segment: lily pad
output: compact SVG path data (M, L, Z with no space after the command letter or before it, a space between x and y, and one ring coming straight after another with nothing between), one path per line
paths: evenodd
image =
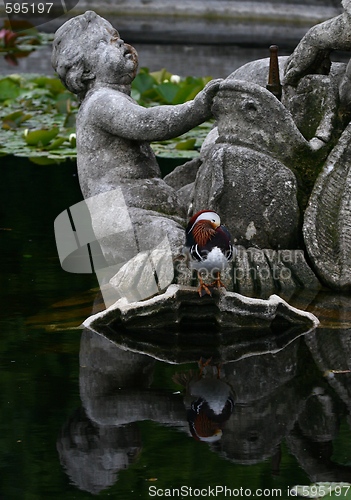
M195 139L188 139L184 141L178 142L175 147L178 150L184 150L188 151L189 150L193 150L195 146L196 141L196 137Z
M27 114L20 110L14 112L7 115L2 118L3 122L2 128L6 130L15 129L21 124L31 118L32 116L31 114Z
M8 99L15 99L20 95L21 91L19 85L15 82L9 77L0 80L0 101L4 101Z
M168 104L173 104L176 96L178 92L179 88L177 84L169 82L165 82L160 85L159 85L157 89L159 94L164 101Z
M44 129L31 131L24 134L25 140L28 145L33 146L42 147L48 145L52 139L56 137L60 130L56 127L49 130Z

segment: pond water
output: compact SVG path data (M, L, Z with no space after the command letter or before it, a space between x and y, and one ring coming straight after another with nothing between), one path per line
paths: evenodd
M351 373L330 373L349 370L351 366L351 297L323 292L300 292L288 297L290 303L313 312L322 322L316 331L305 333L298 329L257 332L257 342L247 342L243 339L218 344L218 337L205 334L200 342L190 342L185 330L176 341L165 333L164 345L136 344L106 331L106 337L78 328L82 321L99 307L98 286L94 276L69 274L60 269L54 241L53 220L60 212L81 199L74 164L43 167L13 158L2 158L2 182L0 186L0 292L1 296L0 393L0 500L27 499L88 499L94 496L122 499L149 498L171 495L176 498L219 497L253 498L261 494L266 498L291 498L291 487L323 481L351 482ZM200 357L213 363L203 368L207 385L202 390L202 399L211 400L224 386L235 404L227 406L221 422L213 422L207 413L196 423L189 408L193 401L183 384L199 376ZM213 434L213 428L220 439L208 443L199 437ZM350 498L350 491L344 486L338 498Z

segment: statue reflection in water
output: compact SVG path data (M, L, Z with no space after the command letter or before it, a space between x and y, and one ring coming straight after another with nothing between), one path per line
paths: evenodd
M118 482L120 472L137 462L143 448L143 427L139 424L146 421L157 423L157 427L151 427L160 440L162 429L170 427L195 439L230 463L250 465L270 460L272 475L280 475L281 443L285 443L311 481L351 481L351 467L333 461L333 444L340 431L340 420L351 426L351 394L350 373L335 373L334 377L323 376L327 369L350 369L350 347L347 333L338 336L339 342L331 342L330 331L322 328L304 335L292 333L283 345L280 335L265 336L261 344L247 343L251 348L244 351L223 342L216 347L198 348L184 346L180 349L170 343L164 347L143 345L144 354L128 347L128 335L118 344L115 331L108 338L89 330L83 330L80 352L80 393L82 405L69 419L63 427L57 443L61 463L70 479L78 488L96 494ZM178 364L167 362L167 355L179 356ZM202 359L191 367L188 363L193 359L201 359L201 348L203 352ZM176 390L180 383L184 391ZM214 351L212 359L209 353L210 348Z

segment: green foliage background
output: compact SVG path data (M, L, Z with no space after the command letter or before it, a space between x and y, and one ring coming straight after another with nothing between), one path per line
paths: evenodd
M58 78L38 75L16 75L0 78L0 156L11 155L29 158L32 162L43 165L62 162L68 159L76 159L75 119L78 108L78 103L75 96L66 90ZM142 68L132 84L132 96L141 106L153 106L167 104L179 104L193 99L204 87L211 77L179 77L170 73L164 69L152 73L146 68ZM160 157L173 158L192 158L197 156L202 143L212 126L212 122L207 122L178 138L152 144L155 154Z

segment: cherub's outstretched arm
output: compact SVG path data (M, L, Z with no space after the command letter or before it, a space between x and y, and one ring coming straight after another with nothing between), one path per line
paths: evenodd
M315 26L311 28L301 40L292 55L289 58L285 70L284 84L296 86L301 78L307 74L315 72L318 65L325 63L325 60L333 50L351 50L351 39L350 35L351 27L351 16L345 11L343 14Z
M132 140L149 142L169 139L180 135L193 128L211 117L212 102L222 80L211 80L202 91L191 101L178 105L168 105L145 108L131 101L128 97L116 92L106 94L104 89L96 93L92 104L96 123L108 133Z

